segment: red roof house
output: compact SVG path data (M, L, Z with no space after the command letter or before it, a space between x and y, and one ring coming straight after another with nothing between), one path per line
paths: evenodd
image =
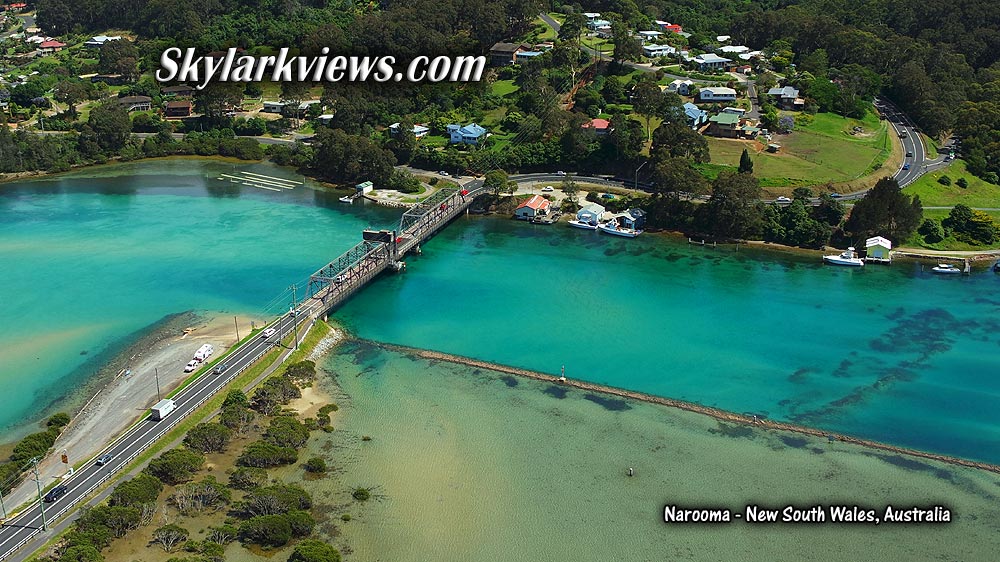
M597 135L604 135L611 131L610 123L609 120L597 118L583 124L581 128L588 129L593 129Z
M527 220L537 216L547 214L551 205L550 201L539 195L534 195L519 205L515 211L515 218L522 220Z
M57 52L63 49L67 45L58 41L52 40L47 40L49 41L44 41L39 45L38 50L42 52Z

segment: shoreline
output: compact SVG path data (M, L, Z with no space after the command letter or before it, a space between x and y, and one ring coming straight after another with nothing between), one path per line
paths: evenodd
M711 417L721 421L818 437L834 438L838 441L871 449L946 463L952 465L977 469L1000 474L1000 465L912 449L796 424L749 416L681 400L667 398L605 385L567 378L561 381L559 377L529 370L451 354L399 345L359 339L357 340L379 348L410 355L433 361L443 361L554 384L678 409Z

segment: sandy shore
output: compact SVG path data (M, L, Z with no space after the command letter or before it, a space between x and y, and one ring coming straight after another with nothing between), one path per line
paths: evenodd
M158 372L161 395L165 395L180 385L190 374L183 372L183 368L201 345L208 343L214 345L216 357L237 342L233 317L228 315L199 321L187 327L188 333L167 333L150 342L150 346L130 362L131 375L116 377L97 392L74 416L70 424L56 442L53 451L39 465L43 486L66 475L68 469L59 458L63 450L67 451L71 466L90 459L107 446L113 437L120 434L146 413L157 398L156 378L153 373ZM3 498L9 508L32 500L37 493L33 482L28 479ZM240 335L249 333L252 320L261 326L262 318L239 317Z

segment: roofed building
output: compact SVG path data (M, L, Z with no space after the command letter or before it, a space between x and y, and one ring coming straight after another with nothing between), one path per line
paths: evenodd
M515 218L522 220L527 220L538 216L547 214L551 205L550 201L539 195L534 195L519 205L515 211Z
M145 96L126 96L118 99L118 103L128 112L137 111L147 111L151 109L152 98Z

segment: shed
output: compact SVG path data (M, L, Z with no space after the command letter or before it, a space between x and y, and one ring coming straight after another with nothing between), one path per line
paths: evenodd
M539 195L534 195L519 205L515 211L515 218L522 220L527 220L538 216L547 214L549 208L551 204L548 200Z
M892 244L890 240L880 236L876 236L866 239L866 259L875 261L888 262L891 260L891 252Z
M370 181L366 181L356 185L356 193L366 194L374 190L373 183Z
M591 203L579 210L576 215L576 219L581 222L584 222L592 224L597 224L606 210L603 206L595 203Z

